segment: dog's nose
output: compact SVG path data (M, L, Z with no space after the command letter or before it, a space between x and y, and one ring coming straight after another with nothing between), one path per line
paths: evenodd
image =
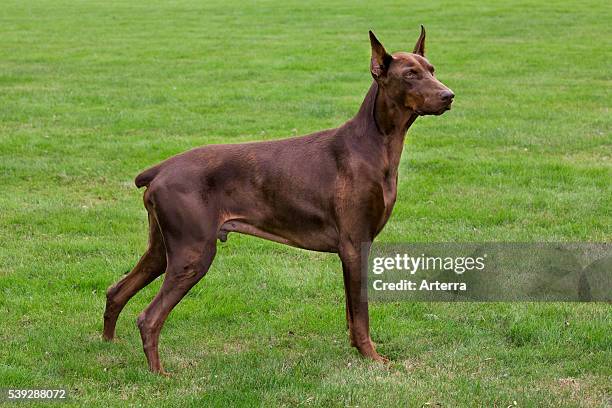
M455 95L454 94L451 90L443 90L440 95L443 101L448 102L452 101Z

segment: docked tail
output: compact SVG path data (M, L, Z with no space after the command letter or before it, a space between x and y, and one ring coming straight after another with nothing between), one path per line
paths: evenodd
M135 185L139 188L145 186L149 187L149 185L157 175L161 169L160 165L156 165L144 171L138 175L135 179Z

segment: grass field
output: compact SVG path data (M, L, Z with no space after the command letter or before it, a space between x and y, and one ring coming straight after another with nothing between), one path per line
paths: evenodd
M243 236L233 236L221 246L210 272L172 313L161 335L161 357L172 378L148 374L135 319L160 287L157 280L128 304L117 326L118 341L109 345L100 339L106 288L134 265L146 246L146 215L132 179L139 171L171 155L202 144L274 139L338 126L355 114L370 83L368 29L373 29L389 50L411 50L422 22L428 30L428 54L440 78L457 93L453 110L440 117L420 118L409 132L401 165L398 203L379 242L492 241L610 241L612 234L612 165L611 106L612 8L601 1L522 1L511 4L472 2L376 2L298 1L148 2L4 1L0 14L0 387L67 387L73 405L90 406L453 406L610 406L612 402L612 312L607 304L505 304L423 303L375 304L371 307L372 336L380 352L393 360L388 367L362 360L347 342L341 268L335 255L307 252Z

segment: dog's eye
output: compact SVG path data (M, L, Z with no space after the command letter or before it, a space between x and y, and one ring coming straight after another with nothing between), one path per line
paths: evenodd
M413 78L417 76L418 74L417 70L413 69L410 69L406 71L404 75L407 78Z

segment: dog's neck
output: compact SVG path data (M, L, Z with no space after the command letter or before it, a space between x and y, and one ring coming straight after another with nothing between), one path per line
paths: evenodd
M398 106L387 94L385 90L374 81L372 88L376 88L376 95L372 114L377 127L381 134L388 137L399 136L403 138L411 125L418 116L413 111L406 108Z
M377 82L374 80L369 90L355 119L365 131L368 144L374 142L381 146L387 166L394 170L393 173L397 169L403 148L405 136L408 129L419 115L410 110L399 106L390 99L383 88L379 87ZM373 141L372 134L378 135Z

